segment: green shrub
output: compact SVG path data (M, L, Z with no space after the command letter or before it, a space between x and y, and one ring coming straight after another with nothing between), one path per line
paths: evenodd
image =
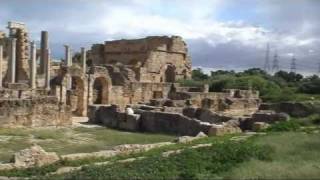
M12 170L0 171L0 176L15 177L24 177L39 176L43 176L47 174L48 173L56 171L60 166L61 165L60 162L57 162L57 163L41 167L37 167L24 169L16 169Z
M300 129L301 125L296 121L290 120L292 121L284 121L273 124L268 128L267 129L266 131L278 132L291 131L296 131Z

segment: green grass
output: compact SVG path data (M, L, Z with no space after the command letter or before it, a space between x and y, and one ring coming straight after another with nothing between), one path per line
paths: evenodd
M196 149L187 149L178 154L168 158L163 157L158 154L152 155L144 159L135 161L134 163L117 163L112 165L102 166L92 166L84 168L83 170L66 175L51 177L54 179L58 178L75 179L199 179L197 178L206 179L214 177L219 173L227 170L241 163L252 159L269 160L270 158L271 149L263 146L255 145L249 142L243 143L226 141L224 142L215 144L211 147Z
M159 156L163 149L159 153L159 149L143 154L148 158L131 163L108 165L110 166L90 166L81 171L61 176L54 176L53 178L79 179L84 178L95 179L99 178L106 179L166 179L318 179L320 176L320 134L316 133L294 132L269 132L269 134L264 136L256 136L246 142L236 143L232 142L228 142L227 138L219 140L212 138L201 139L202 143L211 142L215 143L212 147L193 150L188 150L184 151L180 154L168 158L164 158ZM182 145L186 147L191 145Z
M86 159L75 161L62 161L56 164L40 168L35 168L24 170L4 172L0 172L0 175L27 177L25 176L36 176L39 178L48 179L48 177L43 177L46 173L55 171L58 167L65 166L78 166L95 162L108 161L114 162L116 160L142 156L147 158L129 163L116 163L111 165L99 166L89 166L80 171L58 176L52 176L51 179L137 179L238 179L318 179L320 176L320 134L312 132L308 133L297 131L290 132L268 132L268 134L263 136L255 136L244 142L231 142L229 139L233 136L213 137L201 139L188 144L177 144L155 149L147 152L115 157L107 159ZM162 152L178 149L186 149L180 154L173 155L168 158L161 157ZM213 143L213 147L206 147L198 149L189 149L190 146L205 143Z
M43 147L47 152L56 152L61 155L75 153L87 153L97 151L110 149L116 145L125 144L143 144L161 142L172 141L175 137L170 135L142 133L126 132L108 129L103 127L99 128L84 128L40 128L36 129L20 128L16 128L10 129L0 128L0 162L9 162L15 152L29 147L34 143L35 143Z
M254 141L259 145L263 145L270 146L274 151L272 154L273 161L263 161L255 159L244 163L228 172L222 175L224 178L229 179L320 179L320 140L319 142L320 134L309 134L301 132L283 132L281 133L276 133L266 136L257 137Z

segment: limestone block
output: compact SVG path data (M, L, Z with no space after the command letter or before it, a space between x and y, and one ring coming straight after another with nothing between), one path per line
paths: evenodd
M268 123L262 122L254 122L252 128L252 130L256 132L260 131L264 129L267 129L270 125Z
M14 169L15 168L13 163L8 163L6 164L0 164L0 171L4 171Z
M194 137L190 136L184 136L178 137L175 141L178 143L188 143L193 141L199 139L203 138L208 137L205 133L201 132L200 131L197 135L197 136Z
M57 162L59 159L58 155L55 153L50 153L46 152L43 148L37 145L35 145L31 147L32 148L21 150L21 151L14 154L14 166L18 168L22 168L39 167Z
M227 134L231 134L240 133L242 132L240 128L239 127L235 127L224 125L212 125L211 129L209 131L208 135L211 136L222 136Z
M260 122L273 123L281 121L286 121L290 120L290 118L288 114L284 113L277 113L273 111L259 111L252 115L252 121L255 122Z

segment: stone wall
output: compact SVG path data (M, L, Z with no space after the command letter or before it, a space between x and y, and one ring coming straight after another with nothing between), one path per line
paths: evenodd
M164 36L160 37L157 36L153 37L149 37L141 39L129 40L106 41L104 45L98 44L93 45L89 54L89 59L95 65L115 65L120 63L131 68L136 74L136 80L142 82L173 82L179 79L186 79L191 77L191 62L186 44L181 37L174 36L170 37Z
M23 126L32 127L53 126L66 126L72 124L70 110L65 106L60 105L56 97L42 97L44 98L30 99L0 99L0 127L12 127Z
M182 114L165 112L147 111L141 110L135 114L130 115L123 112L115 105L93 105L89 107L88 113L89 121L96 124L102 124L108 127L126 130L135 131L142 131L158 133L167 133L181 135L189 135L194 136L201 132L208 134L211 127L211 125L207 123L204 123L199 120L193 119L183 115Z

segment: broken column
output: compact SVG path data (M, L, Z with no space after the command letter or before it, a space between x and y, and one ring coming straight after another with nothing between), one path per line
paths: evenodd
M82 47L81 50L81 60L83 72L85 75L86 71L86 51L84 47Z
M15 83L16 71L16 38L11 38L10 41L10 45L9 54L10 58L9 67L9 82L11 83Z
M37 69L36 58L36 45L34 41L33 42L32 41L30 45L31 47L31 59L30 76L30 85L31 89L35 89L36 87L36 73Z
M51 53L50 49L47 49L46 52L46 56L45 60L46 58L45 65L46 65L45 70L45 88L46 90L50 90L50 73L51 57Z
M0 90L2 87L2 81L3 77L2 75L2 71L3 67L2 69L3 59L3 47L4 46L0 45Z
M40 59L40 65L39 74L43 74L46 73L46 60L47 54L46 50L47 51L49 47L48 42L48 32L46 31L42 31L41 34L41 42Z

